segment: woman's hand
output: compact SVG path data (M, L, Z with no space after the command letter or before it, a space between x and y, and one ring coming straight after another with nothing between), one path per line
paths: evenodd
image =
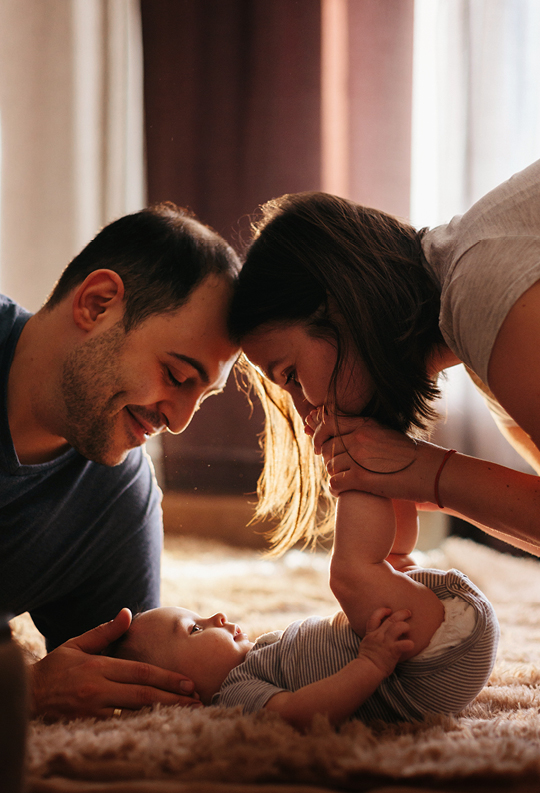
M434 495L433 484L445 450L426 442L416 441L401 433L383 426L373 419L328 416L321 408L306 417L306 432L312 435L315 453L322 455L330 477L330 488L333 496L349 490L361 490L390 498L410 500L418 502L433 502Z

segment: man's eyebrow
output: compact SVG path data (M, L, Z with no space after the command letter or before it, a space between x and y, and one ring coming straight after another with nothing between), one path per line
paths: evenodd
M173 357L177 358L179 360L187 363L195 369L198 373L200 377L203 384L208 385L210 381L208 373L202 363L196 359L179 353L173 352L169 352L168 354Z

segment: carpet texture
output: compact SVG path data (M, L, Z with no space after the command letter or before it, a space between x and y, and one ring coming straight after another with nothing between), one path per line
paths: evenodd
M273 791L276 785L284 793L291 785L295 791L342 790L450 790L454 791L540 790L540 562L514 558L462 539L451 538L439 549L421 557L422 564L447 569L453 566L465 572L493 602L501 624L502 635L497 664L487 687L458 718L438 717L423 725L369 728L358 722L348 723L337 733L320 717L307 735L300 735L271 712L245 716L235 710L159 708L97 723L91 720L48 725L35 721L30 724L28 747L29 791L81 791L195 793L202 791ZM338 607L327 586L327 556L294 551L277 561L266 560L256 553L198 540L168 537L163 562L163 604L182 605L206 616L221 609L253 637L310 614L330 614ZM15 620L15 632L27 645L40 652L39 642L24 616Z

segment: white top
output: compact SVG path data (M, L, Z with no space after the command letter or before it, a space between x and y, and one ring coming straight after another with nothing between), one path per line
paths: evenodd
M483 383L475 382L485 394L488 383L488 364L496 337L509 311L522 294L540 278L540 161L537 161L484 196L463 215L454 217L449 223L427 232L423 240L425 266L441 290L441 308L439 324L443 337L450 348ZM502 407L492 404L489 408L498 413L500 423ZM502 411L503 423L514 424L511 418Z

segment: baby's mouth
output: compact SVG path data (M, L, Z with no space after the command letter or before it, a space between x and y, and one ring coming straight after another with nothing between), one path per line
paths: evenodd
M247 634L244 633L241 628L237 625L235 625L235 629L233 637L234 641L245 640L249 639L248 638Z

